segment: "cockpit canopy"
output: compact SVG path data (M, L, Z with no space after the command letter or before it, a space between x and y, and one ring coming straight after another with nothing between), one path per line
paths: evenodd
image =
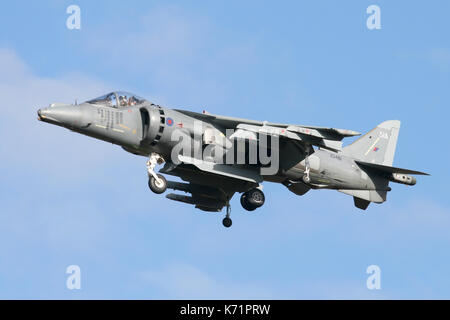
M116 108L127 107L137 105L142 103L146 101L146 100L136 95L126 92L122 92L113 92L92 100L87 101L87 103L92 104L106 106Z

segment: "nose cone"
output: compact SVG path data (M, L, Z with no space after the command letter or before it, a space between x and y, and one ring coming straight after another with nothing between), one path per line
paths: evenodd
M66 105L68 106L58 106L40 109L37 111L39 120L62 126L69 127L79 127L81 123L82 116L82 112L78 106Z

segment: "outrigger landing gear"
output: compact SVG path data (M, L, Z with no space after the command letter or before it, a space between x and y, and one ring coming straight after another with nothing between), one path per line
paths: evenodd
M224 227L229 228L231 227L232 223L232 221L230 217L231 211L231 207L229 203L227 203L227 207L226 217L222 220Z
M154 193L159 194L163 193L166 191L167 187L167 182L165 178L160 174L156 174L154 170L157 164L161 164L165 162L163 158L158 154L156 153L152 153L149 158L149 159L146 164L149 178L149 182L148 183L149 187Z

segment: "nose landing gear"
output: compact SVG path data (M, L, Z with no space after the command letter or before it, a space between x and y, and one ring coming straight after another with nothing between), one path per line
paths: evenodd
M167 182L165 178L165 177L160 174L156 174L154 170L157 164L161 164L165 162L163 158L158 154L154 153L152 153L149 158L149 159L146 164L147 166L147 170L149 178L148 184L150 189L155 193L157 194L161 194L165 192L167 188Z

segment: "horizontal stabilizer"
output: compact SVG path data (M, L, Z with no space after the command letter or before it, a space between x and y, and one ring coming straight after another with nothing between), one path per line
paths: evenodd
M430 175L427 173L406 169L389 166L372 163L356 160L355 162L360 166L372 169L390 174L396 174L394 173L402 174L423 175Z

